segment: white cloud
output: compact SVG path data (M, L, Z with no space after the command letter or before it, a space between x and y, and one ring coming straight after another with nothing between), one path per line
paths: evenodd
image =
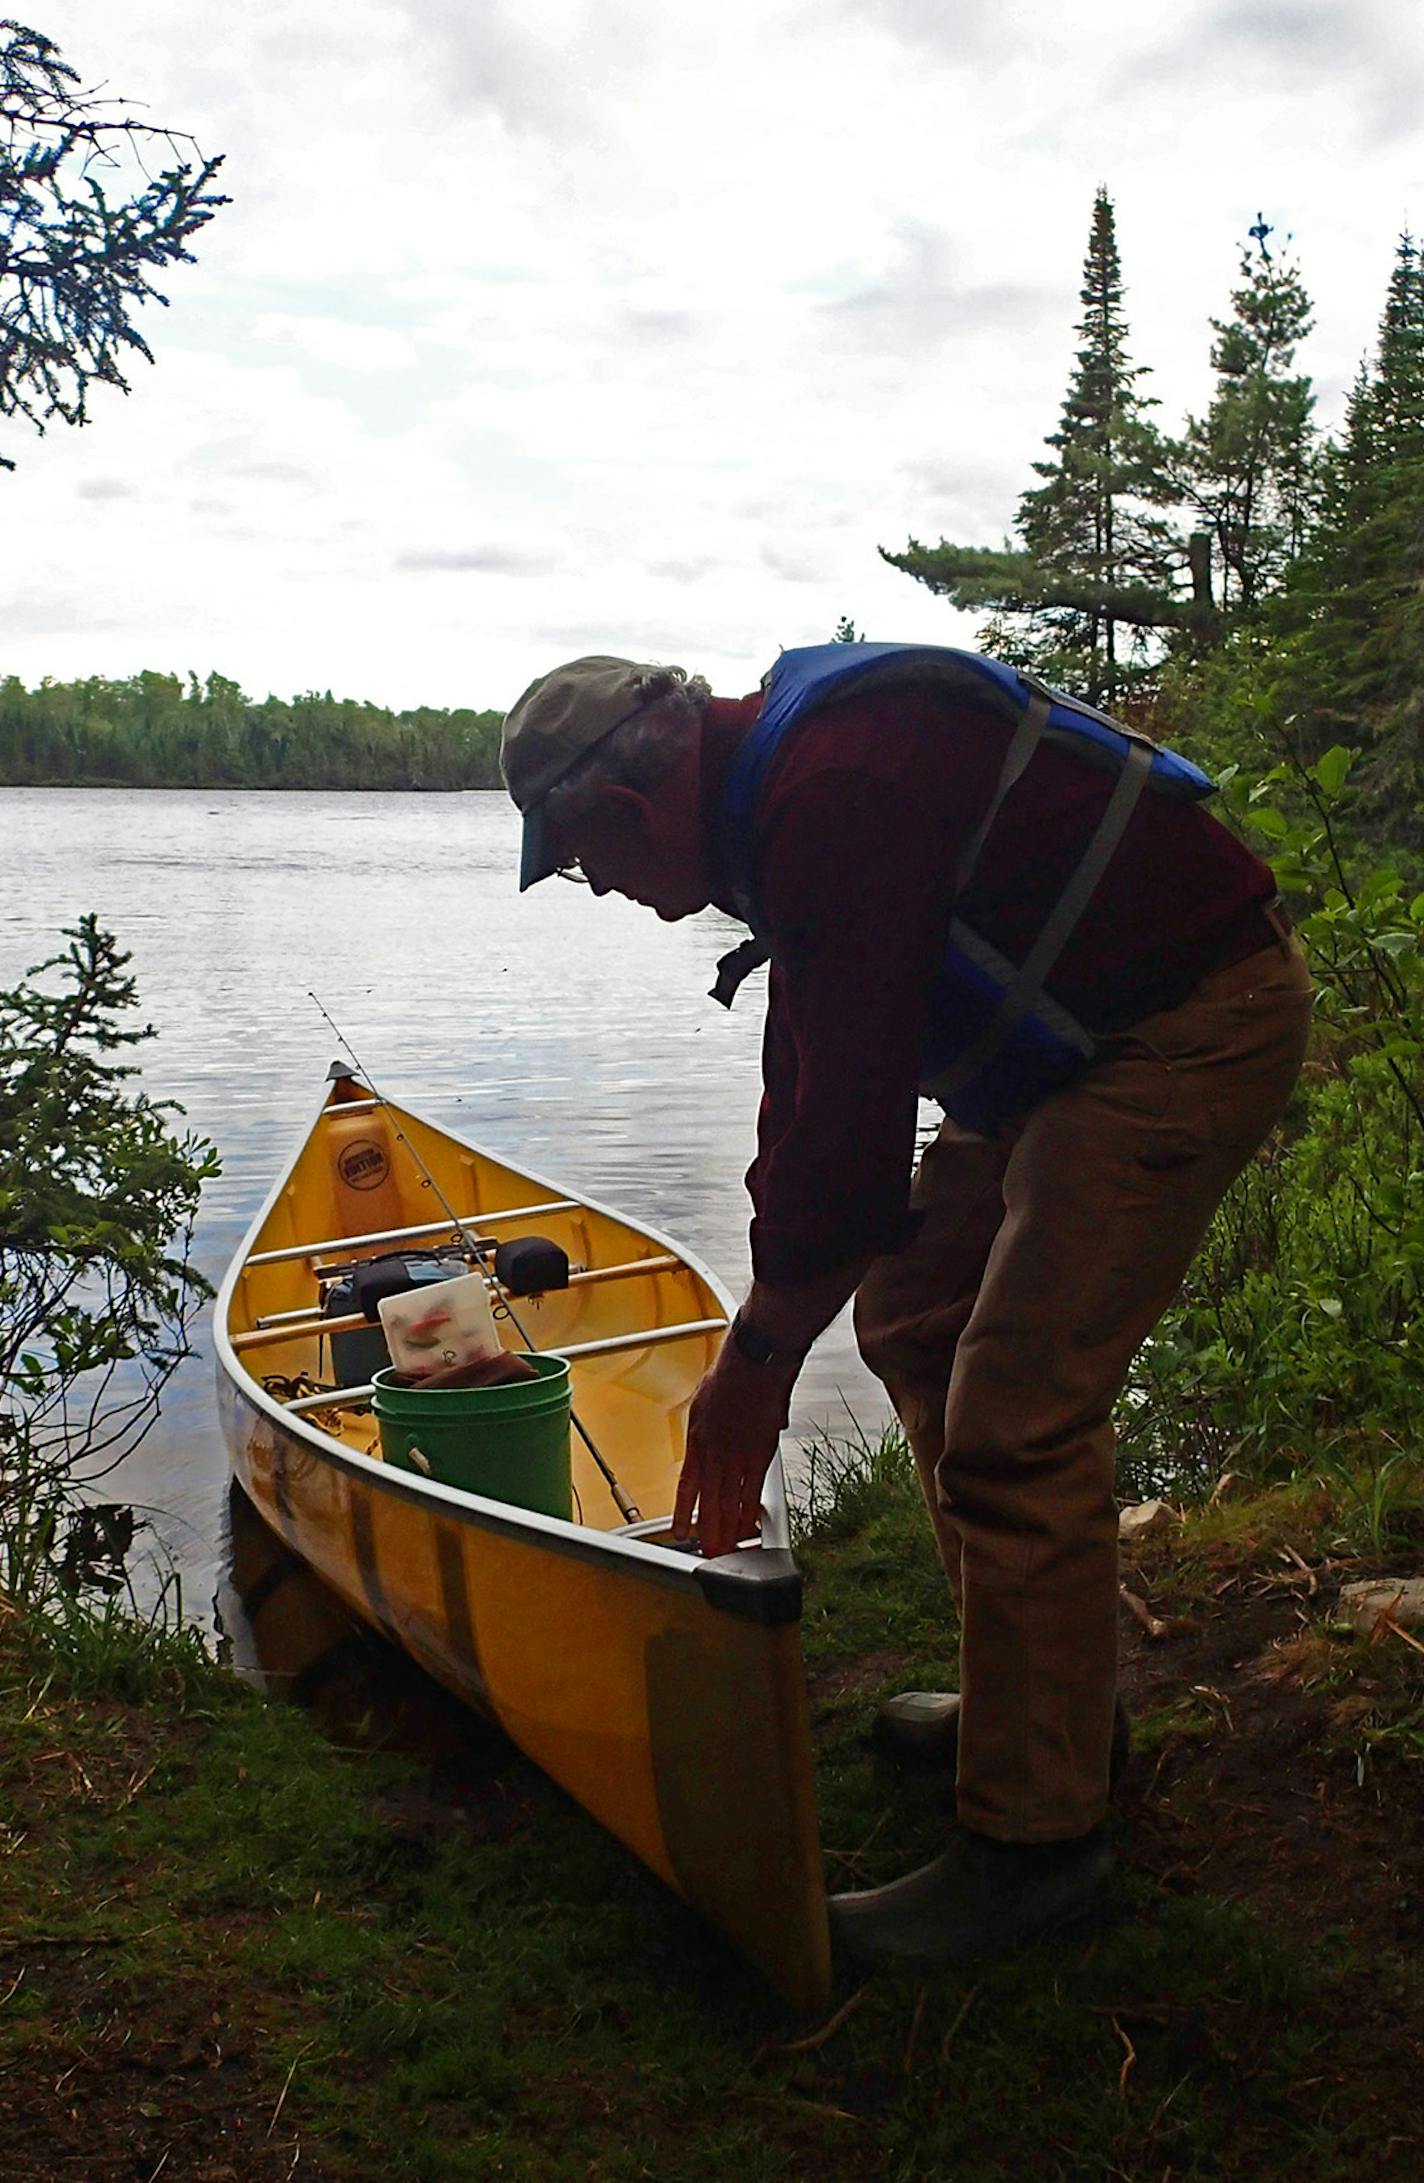
M112 476L98 476L79 481L76 487L77 494L80 498L98 501L121 500L135 497L138 488L129 480Z
M396 554L394 567L407 573L486 574L528 577L546 577L551 571L551 557L535 548L524 548L492 541L487 544L452 548L408 548Z
M1295 236L1319 319L1305 358L1329 398L1371 341L1415 171L1394 119L1417 98L1424 37L1411 0L1186 0L1165 19L1132 0L960 0L725 0L717 10L670 9L660 0L415 0L249 0L241 11L213 0L55 0L46 23L76 65L223 151L232 197L145 326L157 359L126 401L100 390L91 429L11 444L21 469L0 481L6 536L26 542L0 610L0 669L28 676L214 667L257 689L331 687L392 702L505 703L555 655L605 648L671 656L747 689L780 644L828 636L843 612L874 632L964 640L963 624L876 555L912 534L993 544L1006 532L1071 370L1079 275L1095 186L1115 195L1134 348L1170 421L1207 394L1208 317L1227 301L1241 236L1259 208Z

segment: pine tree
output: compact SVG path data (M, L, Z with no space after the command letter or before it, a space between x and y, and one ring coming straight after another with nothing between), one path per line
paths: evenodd
M1210 356L1218 384L1205 417L1189 420L1184 438L1172 451L1172 466L1185 501L1204 530L1221 568L1219 604L1227 618L1248 618L1304 544L1313 487L1312 391L1309 378L1292 371L1296 347L1311 328L1311 305L1294 262L1270 251L1271 226L1259 214L1240 257L1240 284L1232 294L1232 316L1211 321L1216 338Z
M1424 454L1424 254L1408 232L1400 237L1382 318L1374 378L1368 406L1367 429L1375 458L1383 469L1417 463Z
M1185 617L1174 587L1183 549L1167 524L1150 510L1167 498L1159 438L1146 413L1154 404L1139 387L1147 368L1131 364L1113 205L1101 187L1096 196L1081 293L1080 343L1057 430L1047 441L1051 456L1033 466L1044 482L1023 494L1014 524L1019 544L997 551L911 541L904 552L883 557L965 609L990 608L994 617L980 635L987 648L1109 708L1121 699L1142 664L1148 633L1176 625Z
M1410 234L1398 243L1373 362L1362 369L1351 392L1342 439L1328 452L1323 468L1321 519L1310 544L1295 566L1273 621L1285 649L1285 695L1304 741L1314 750L1342 741L1373 751L1363 779L1387 803L1418 802L1424 785L1424 258Z

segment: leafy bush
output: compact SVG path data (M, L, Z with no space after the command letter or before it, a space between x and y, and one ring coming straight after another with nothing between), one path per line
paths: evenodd
M136 1068L116 1056L150 1038L151 1028L123 1028L122 1017L138 1003L126 956L91 915L65 934L70 946L0 996L0 1594L43 1613L61 1592L119 1590L134 1529L133 1512L96 1501L92 1489L138 1442L154 1420L162 1389L187 1351L192 1314L210 1290L187 1257L202 1182L218 1171L213 1149L194 1135L174 1135L169 1118L177 1109L127 1088ZM57 990L39 982L58 971Z
M1224 785L1234 816L1261 842L1298 911L1298 930L1320 987L1312 1052L1284 1128L1228 1194L1180 1299L1138 1361L1122 1423L1128 1464L1171 1474L1183 1488L1206 1484L1225 1466L1272 1475L1311 1460L1411 1454L1424 1430L1424 1252L1424 900L1391 863L1360 872L1348 844L1355 753L1337 745L1310 765L1291 755L1254 785L1237 772Z

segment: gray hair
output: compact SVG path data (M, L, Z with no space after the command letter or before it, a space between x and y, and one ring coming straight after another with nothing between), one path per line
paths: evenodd
M640 707L592 748L549 789L545 802L553 823L558 826L560 810L592 782L641 789L653 786L672 769L682 750L685 730L700 726L712 691L706 679L672 666L654 668L639 685Z

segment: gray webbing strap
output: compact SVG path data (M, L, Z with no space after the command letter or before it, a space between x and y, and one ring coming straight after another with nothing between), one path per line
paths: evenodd
M1048 724L1052 695L1045 686L1027 674L1020 677L1030 693L1015 725L1001 772L987 807L958 862L955 877L955 897L962 894L976 866L983 844L1008 792L1021 777ZM711 997L729 1010L739 986L749 973L769 961L771 950L756 933L718 960ZM761 681L764 690L772 674L770 668ZM861 689L876 677L861 677Z
M1013 733L1000 776L983 816L960 857L955 873L955 894L961 896L975 868L986 838L1008 793L1023 773L1048 724L1051 696L1046 687L1025 676L1030 693Z
M1018 1022L1030 1011L1122 837L1152 765L1152 748L1135 742L1130 745L1109 802L1081 858L994 1017L972 1046L928 1088L935 1097L966 1083L995 1057Z

